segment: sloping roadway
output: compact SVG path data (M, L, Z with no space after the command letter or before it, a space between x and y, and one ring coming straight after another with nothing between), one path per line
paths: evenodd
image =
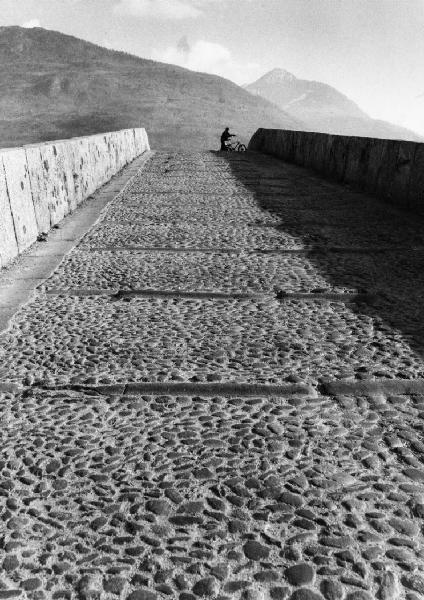
M424 515L424 366L422 355L423 228L414 218L353 191L322 180L305 170L259 155L157 153L105 210L101 218L17 315L1 338L0 392L2 433L0 496L2 501L0 598L162 599L325 600L416 599L424 597L424 556L422 522Z

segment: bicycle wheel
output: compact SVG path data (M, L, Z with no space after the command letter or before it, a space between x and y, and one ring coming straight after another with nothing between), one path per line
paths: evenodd
M244 144L240 144L238 147L238 152L246 152L246 146Z

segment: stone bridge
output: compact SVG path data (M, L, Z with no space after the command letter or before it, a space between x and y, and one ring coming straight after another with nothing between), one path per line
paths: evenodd
M63 220L3 269L0 280L0 359L1 475L0 598L111 600L213 599L218 600L418 600L424 597L424 398L423 283L424 234L420 218L353 187L326 179L308 169L252 150L246 154L196 153L144 153Z

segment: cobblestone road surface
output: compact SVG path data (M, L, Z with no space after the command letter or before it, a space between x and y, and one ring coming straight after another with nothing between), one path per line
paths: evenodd
M1 476L0 598L108 600L218 599L223 600L416 600L424 598L424 371L423 350L424 233L421 224L411 217L356 192L322 180L303 170L260 155L158 153L104 212L103 217L15 317L0 341Z

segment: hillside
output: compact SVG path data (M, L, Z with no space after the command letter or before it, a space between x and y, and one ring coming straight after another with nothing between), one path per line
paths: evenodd
M73 37L39 28L0 27L0 146L5 147L114 130L130 127L144 126L148 131L152 147L157 149L218 148L220 132L228 125L245 141L260 127L303 129L303 124L263 98L253 95L231 82L216 76L200 73L106 49Z
M413 140L422 141L419 135L409 130L384 121L372 119L351 100L334 88L324 83L299 79L289 72L282 69L274 69L255 82L244 87L253 94L271 101L293 117L302 121L311 130L337 134Z

